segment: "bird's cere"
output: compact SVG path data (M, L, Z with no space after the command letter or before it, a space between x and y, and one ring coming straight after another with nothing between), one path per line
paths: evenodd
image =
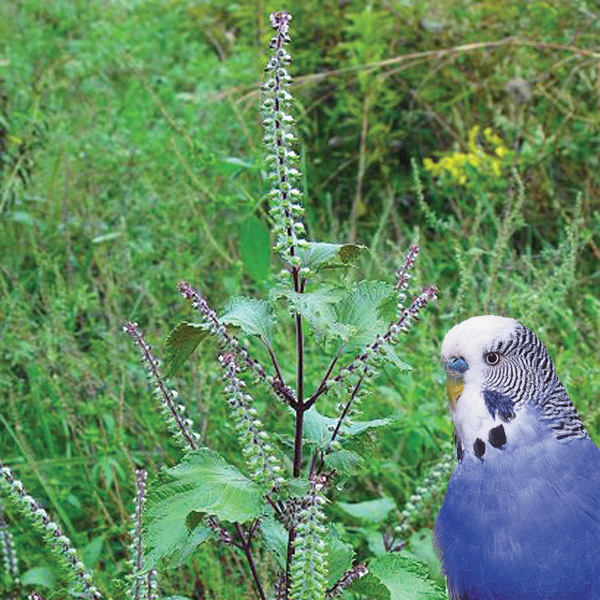
M35 528L46 540L52 550L57 556L71 575L75 587L86 600L101 600L102 598L98 590L93 584L93 578L85 566L79 559L76 551L73 547L70 540L62 531L59 525L51 520L49 515L39 502L27 493L21 481L15 478L11 469L0 462L0 492L11 500L31 522Z
M168 426L175 439L186 449L197 449L201 436L193 430L193 421L188 417L185 405L180 402L177 390L167 383L161 372L159 360L153 355L151 346L145 340L136 322L128 322L123 328L124 332L130 337L138 348L149 380L166 420Z
M296 138L294 119L291 113L292 96L288 90L292 80L287 68L292 58L285 48L290 41L288 33L292 16L284 11L270 14L270 24L276 32L269 45L273 52L266 66L267 78L263 86L262 121L264 132L263 140L267 149L266 161L269 167L269 180L272 186L269 196L270 208L275 236L275 248L286 263L295 269L299 269L301 265L298 249L306 246L305 229L302 219L304 212L301 202L302 196L299 186L301 175L298 165L299 157L293 148Z

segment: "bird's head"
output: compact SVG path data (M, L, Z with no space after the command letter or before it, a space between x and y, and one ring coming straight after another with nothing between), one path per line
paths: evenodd
M541 420L526 419L521 417L523 406L549 413L545 428L554 428L552 413L556 400L569 412L567 421L561 416L561 426L572 423L574 430L583 429L574 408L556 376L552 362L544 346L533 332L514 319L491 315L472 317L454 327L447 333L442 345L441 355L447 374L446 386L450 403L450 410L455 426L457 438L467 453L473 449L475 456L485 451L487 441L503 448L509 428L519 422L521 436L524 427L536 427Z

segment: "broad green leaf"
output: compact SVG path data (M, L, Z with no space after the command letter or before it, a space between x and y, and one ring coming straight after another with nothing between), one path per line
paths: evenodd
M310 242L306 248L299 249L298 254L302 262L302 266L317 271L323 268L342 267L350 265L358 259L368 249L364 246L355 244L337 244L318 242Z
M363 281L354 285L336 306L337 321L354 329L350 342L353 348L362 348L368 344L374 342L377 335L385 332L390 324L395 318L397 295L395 289L387 283L374 281Z
M444 590L429 578L426 567L421 563L403 553L389 553L384 556L376 558L369 567L369 574L386 587L389 592L388 600L446 600L447 596ZM370 576L366 576L364 581L360 580L350 588L353 592L364 593L369 593L371 598L384 600L386 597L378 590ZM362 591L365 585L374 585L375 593Z
M432 542L432 530L425 528L411 534L409 542L410 551L408 553L428 566L429 573L434 580L443 583L443 579L441 573L441 564L439 559L435 552Z
M196 529L204 526L200 524L190 531L190 527L199 521L196 517L188 519L189 513L203 513L216 516L221 520L242 523L260 515L262 492L260 487L242 474L215 452L206 448L201 448L190 453L175 467L162 470L156 483L150 486L143 514L144 569L151 569L162 559L177 561L195 542L200 543L208 539L204 532Z
M292 307L306 319L316 337L321 340L328 340L336 337L344 341L348 340L355 331L352 327L338 322L335 307L342 297L342 291L326 286L314 292L304 293L299 293L289 290L284 294Z
M280 568L285 568L287 551L288 537L288 533L283 525L273 517L262 518L260 524L262 537L265 547L271 552Z
M53 571L49 567L41 566L39 567L35 567L28 570L21 576L21 583L25 586L42 587L49 588L54 588L56 583L56 577Z
M350 591L360 595L360 599L365 598L369 600L390 600L391 597L389 589L376 577L370 573L367 574L352 585L349 589Z
M343 541L338 532L334 529L330 527L327 541L328 545L328 562L329 576L328 574L329 588L333 586L347 570L351 568L354 557L354 551L351 545Z
M171 331L166 340L165 376L169 377L173 376L195 350L200 342L208 335L209 331L208 326L204 324L182 321Z
M337 504L344 512L357 519L372 523L379 523L384 522L390 512L396 509L396 505L392 499L387 497L355 503L339 502Z
M328 443L332 434L332 429L336 426L338 419L327 417L319 413L314 406L304 413L303 435L306 441L322 447ZM342 425L341 429L346 437L358 435L372 428L385 426L391 423L395 419L387 418L361 422L353 422L352 425Z
M270 236L268 228L264 225L262 221L252 214L242 222L239 228L239 243L240 253L245 270L253 280L260 283L269 277L270 269Z
M272 305L266 301L252 298L238 297L231 300L227 307L224 315L219 319L226 324L241 328L246 334L259 336L267 343L271 343L273 329L275 324L275 320L272 311Z
M325 465L327 469L332 469L341 475L352 475L361 470L364 465L364 460L360 455L352 451L344 449L340 449L325 456Z

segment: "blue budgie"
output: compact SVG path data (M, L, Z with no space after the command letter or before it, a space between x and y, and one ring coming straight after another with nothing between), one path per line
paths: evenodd
M441 355L446 368L451 417L454 422L457 463L435 525L434 544L441 560L451 600L600 600L600 451L591 440L556 373L546 349L533 332L515 320L496 316L480 316L466 320L450 330L444 339Z

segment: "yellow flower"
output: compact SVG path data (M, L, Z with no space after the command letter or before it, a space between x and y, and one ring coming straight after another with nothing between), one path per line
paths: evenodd
M491 160L492 165L492 169L494 174L498 177L501 175L500 161L496 159Z

